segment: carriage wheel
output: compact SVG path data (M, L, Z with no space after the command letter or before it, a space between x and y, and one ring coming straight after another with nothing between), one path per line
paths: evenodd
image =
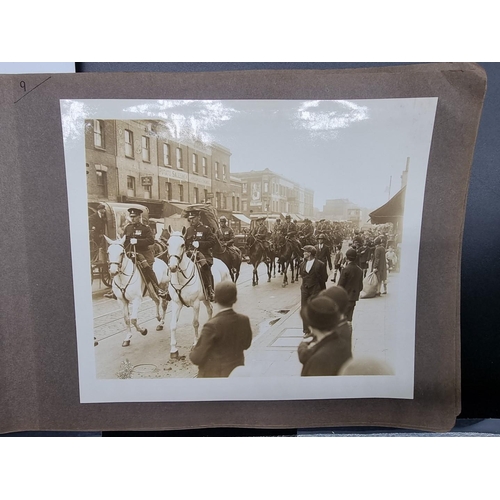
M112 286L112 280L110 276L109 271L105 268L103 267L101 271L101 280L104 285L109 288L110 287Z
M97 244L92 240L90 240L90 251L91 263L95 263L98 261L99 257L99 248Z

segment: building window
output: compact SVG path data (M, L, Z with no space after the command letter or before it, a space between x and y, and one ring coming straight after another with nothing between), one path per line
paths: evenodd
M247 203L246 201L242 201L242 209L243 211L247 211Z
M232 197L232 211L235 211L236 209L235 197L233 195Z
M194 173L198 173L198 155L193 153L192 156L193 171Z
M217 179L221 178L219 176L219 162L215 162L215 178Z
M242 184L242 193L245 194L247 193L247 184L246 182Z
M127 196L130 197L135 197L136 193L136 181L135 177L131 176L127 176Z
M206 189L204 189L204 202L207 203L208 201L208 190Z
M151 199L152 187L151 185L145 185L144 188L144 198L147 199Z
M223 177L223 181L227 181L227 167L224 163L223 165L223 174L222 172Z
M219 209L221 208L221 194L220 192L216 192L216 208Z
M198 203L200 202L199 197L199 188L195 187L194 190L194 203Z
M104 122L101 120L94 120L94 146L97 148L102 148L102 150L105 146L104 139Z
M164 166L171 166L170 149L170 145L168 144L163 144L163 162Z
M133 134L130 130L126 130L124 131L125 141L125 156L129 157L130 158L134 158L133 141Z
M166 197L168 201L172 200L172 183L170 182L166 182L165 184L166 192Z
M177 168L179 169L183 169L183 165L182 150L181 148L176 148L176 154Z
M222 205L222 209L226 210L227 208L227 198L223 193L222 195L222 199L221 197Z
M179 201L183 202L184 200L184 187L183 185L179 185Z
M97 191L100 197L107 197L107 173L99 170L96 170L97 186Z
M142 160L148 162L150 162L150 138L146 136L142 136Z
M202 172L204 176L208 176L208 172L207 159L206 157L202 157Z
M241 198L237 197L236 202L236 209L239 213L240 209L240 199Z

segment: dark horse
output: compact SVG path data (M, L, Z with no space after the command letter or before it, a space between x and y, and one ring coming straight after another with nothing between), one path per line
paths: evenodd
M302 252L298 243L282 235L281 234L277 240L276 246L278 253L278 263L282 266L283 276L283 281L282 286L284 287L288 285L287 271L290 266L292 272L291 283L298 281L299 268L299 264L302 257Z
M227 247L221 244L217 237L216 239L216 243L212 251L214 257L224 262L228 268L233 282L236 283L240 273L240 269L242 260L242 255L240 249L235 246Z
M263 262L266 264L268 277L268 282L272 281L271 280L271 264L266 251L263 244L259 241L252 235L248 235L247 242L247 254L249 258L250 263L253 267L252 285L254 286L258 284L258 274L257 269L259 265Z

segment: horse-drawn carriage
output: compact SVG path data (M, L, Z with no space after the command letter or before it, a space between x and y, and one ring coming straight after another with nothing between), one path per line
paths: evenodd
M88 202L88 212L89 220L97 211L97 207L102 204L105 208L104 225L104 235L108 236L110 239L115 240L123 236L125 226L130 222L128 208L138 208L143 211L142 218L143 223L149 224L149 213L148 208L140 204L128 203L100 202ZM89 223L89 238L91 265L91 283L96 279L100 280L106 287L111 287L111 279L109 274L107 258L107 245L103 235L92 229Z

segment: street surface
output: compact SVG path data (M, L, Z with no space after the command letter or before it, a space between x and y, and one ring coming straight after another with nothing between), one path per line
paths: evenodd
M193 309L183 308L179 320L176 337L180 356L180 360L170 360L170 304L167 310L164 331L156 331L155 305L149 297L144 298L138 316L140 326L148 328L148 334L144 336L134 330L130 346L125 348L121 344L126 335L126 329L120 308L116 300L104 298L103 294L109 289L94 282L93 291L94 335L99 343L95 348L97 373L97 378L148 378L195 377L198 368L190 363L188 355L194 340L194 331L192 325ZM237 285L238 291L238 301L234 307L236 311L249 316L255 338L268 330L300 302L300 283L291 284L291 273L288 271L288 287L282 287L283 276L278 274L268 284L265 264L259 265L259 285L252 286L252 266L243 261ZM200 334L203 325L209 317L203 304L200 309Z

